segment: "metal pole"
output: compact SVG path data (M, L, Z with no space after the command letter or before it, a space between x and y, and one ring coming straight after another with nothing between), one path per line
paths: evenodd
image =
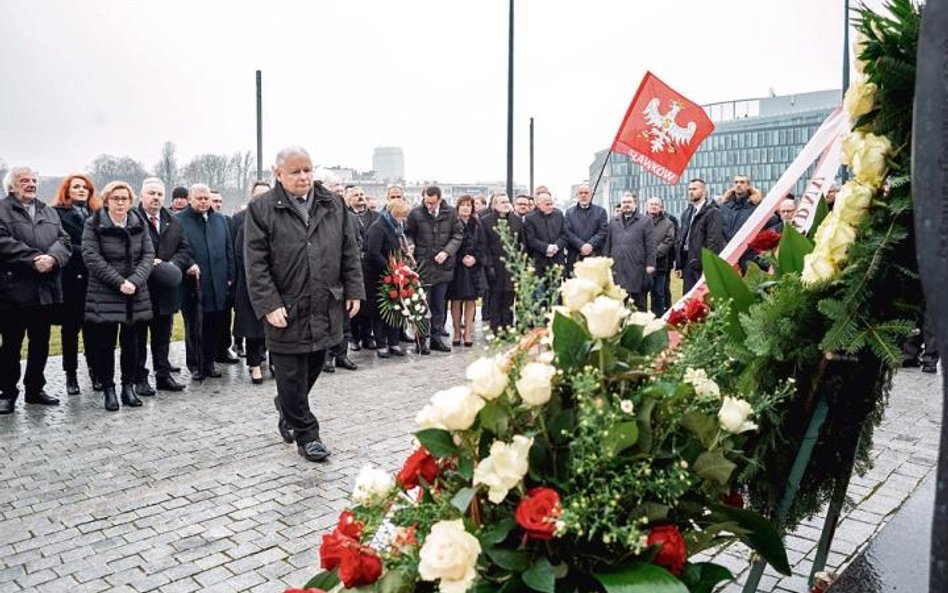
M508 100L507 111L507 162L506 189L508 196L513 196L513 131L514 69L514 0L509 0L509 20L508 43Z
M592 188L592 195L594 201L598 188L599 184L606 168L611 159L612 153L611 148L604 157L603 164L595 181ZM609 205L608 196L605 196L603 202L607 209Z
M849 69L849 15L850 13L849 0L844 0L844 25L843 46L842 73L842 94L844 98L849 85L850 78ZM849 180L849 169L843 165L840 169L840 179L843 184Z
M530 117L529 136L529 194L532 196L534 192L534 118Z
M256 179L263 179L262 168L262 88L262 74L260 70L256 70L256 148L257 170Z

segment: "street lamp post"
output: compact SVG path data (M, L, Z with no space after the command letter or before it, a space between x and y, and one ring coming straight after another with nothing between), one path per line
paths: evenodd
M508 90L507 113L507 157L506 188L508 196L513 196L513 92L514 84L513 80L514 72L514 0L509 0L508 56Z

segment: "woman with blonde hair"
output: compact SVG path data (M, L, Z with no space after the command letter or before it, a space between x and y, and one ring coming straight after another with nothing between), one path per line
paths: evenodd
M69 395L80 394L77 376L79 336L81 332L87 365L94 390L101 390L101 386L92 369L87 332L84 327L84 312L88 278L88 273L82 257L81 242L86 220L102 206L95 192L94 184L88 176L76 173L65 177L50 205L56 210L64 229L71 239L72 251L69 261L63 269L61 277L63 292L67 297L55 313L54 322L61 324L62 364L66 379L66 390Z
M142 406L134 388L138 365L138 343L144 322L150 320L153 314L147 284L154 262L154 248L144 220L132 206L135 196L130 184L116 180L106 185L101 194L103 208L91 216L86 223L82 239L82 249L89 276L85 313L93 343L93 364L96 376L103 384L105 410L116 411L119 407L114 384L114 354L116 338L120 332L121 360L121 400L124 405L134 407Z
M401 255L404 251L404 225L411 208L404 199L389 199L379 218L371 224L366 232L366 240L363 264L366 290L366 306L372 323L377 346L376 354L381 358L388 358L392 356L404 356L405 352L399 345L400 332L398 327L391 326L382 318L378 302L380 281L383 277L391 255Z

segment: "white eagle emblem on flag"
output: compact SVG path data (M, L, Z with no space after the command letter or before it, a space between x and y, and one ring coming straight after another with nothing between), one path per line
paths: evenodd
M651 126L650 130L640 132L642 136L650 141L652 152L660 152L667 151L671 153L676 152L676 145L688 145L696 132L697 124L693 121L688 123L686 127L679 126L676 122L676 117L683 107L678 101L671 101L671 108L663 115L660 111L661 100L653 97L642 112L647 123Z

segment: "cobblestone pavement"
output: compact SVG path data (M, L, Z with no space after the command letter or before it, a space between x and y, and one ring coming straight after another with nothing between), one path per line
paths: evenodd
M16 413L0 420L0 593L59 590L80 593L105 591L220 592L282 592L286 586L300 586L315 572L320 535L334 523L349 494L356 473L367 461L394 472L409 451L414 414L435 390L460 382L471 350L457 348L454 354L381 361L365 350L352 356L363 368L321 377L312 397L326 443L334 452L328 464L307 463L277 437L273 380L253 386L244 365L222 366L225 376L174 394L161 392L140 408L106 413L100 397L81 376L82 396L65 397L58 359L50 360L48 391L64 399L58 409L19 405ZM849 492L858 502L841 524L829 563L835 568L847 563L932 470L936 456L940 395L938 377L910 371L899 376L887 416L876 437L876 467L866 477L854 479ZM820 531L816 519L786 541L798 576L806 573ZM760 590L806 591L804 576L779 580L767 573ZM714 558L737 572L747 567L745 551L734 545ZM183 363L183 347L178 343L172 347L172 362Z

